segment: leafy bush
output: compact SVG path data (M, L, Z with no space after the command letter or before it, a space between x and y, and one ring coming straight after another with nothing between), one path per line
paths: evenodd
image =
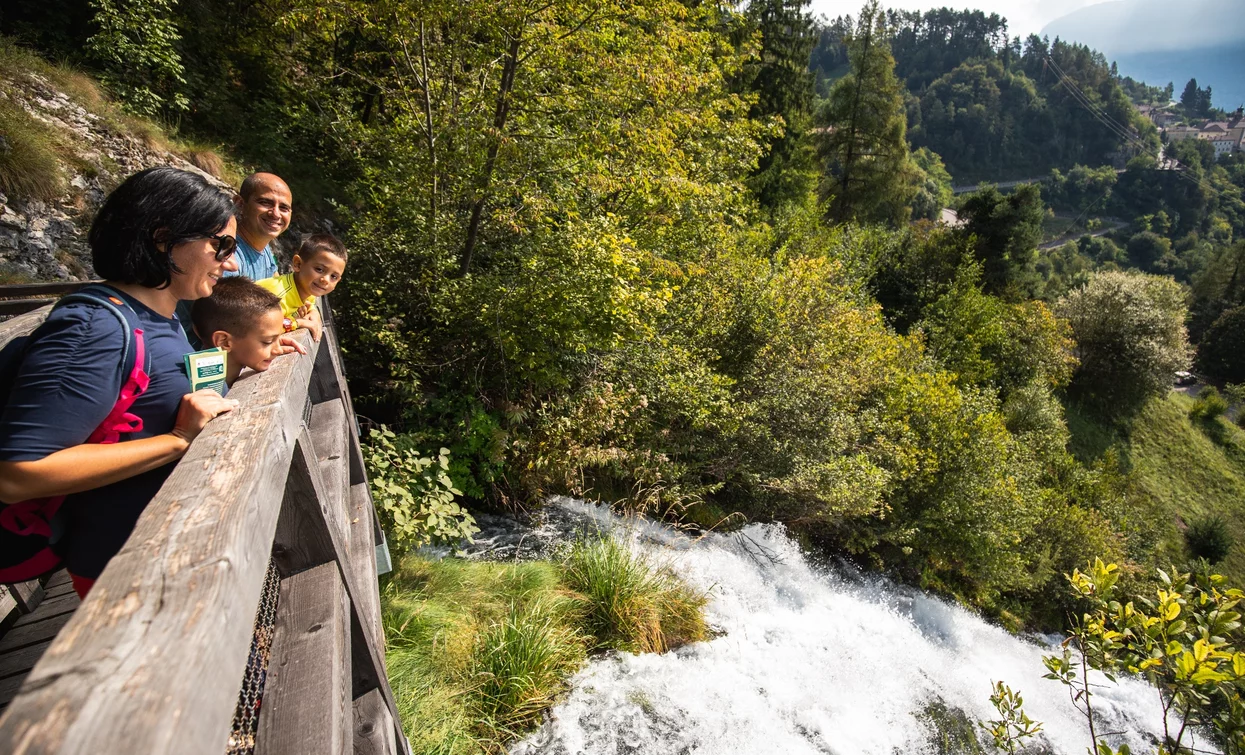
M456 543L478 531L472 516L454 500L461 494L449 477L450 452L443 447L436 458L422 457L403 444L399 436L383 426L378 430L372 428L364 453L374 500L383 525L396 545L405 549L432 543Z
M1086 285L1071 292L1058 302L1056 313L1070 322L1080 364L1071 387L1086 400L1116 416L1124 415L1139 408L1149 397L1169 391L1173 373L1188 366L1189 352L1184 324L1186 317L1185 293L1173 279L1139 273L1103 272L1094 275Z
M1245 592L1227 585L1225 578L1204 569L1194 573L1157 571L1159 587L1148 595L1128 595L1119 584L1121 572L1117 565L1096 559L1084 573L1077 569L1068 576L1072 593L1081 601L1082 611L1063 645L1062 655L1044 657L1048 677L1067 686L1079 711L1087 718L1091 750L1102 755L1117 755L1107 741L1093 710L1102 685L1090 682L1089 669L1101 670L1110 682L1123 675L1141 676L1158 689L1164 730L1159 753L1187 753L1194 730L1206 729L1225 752L1239 752L1245 730L1245 709L1240 698L1240 685L1245 682L1245 654L1241 653L1242 643L1240 604ZM1118 754L1128 755L1125 747Z
M707 598L686 586L666 569L655 564L616 538L608 537L577 542L563 559L561 566L567 585L584 596L586 630L593 636L595 647L638 652L663 652L686 643L705 639L708 633L702 610Z
M1225 414L1229 407L1228 400L1213 386L1206 386L1197 396L1189 412L1190 419L1198 420L1209 423L1213 422Z
M190 103L181 90L185 86L184 69L177 48L181 36L172 17L173 3L169 0L90 0L97 32L86 41L86 54L101 67L104 82L119 95L128 109L139 115L150 116L179 113L188 110Z
M1222 516L1217 515L1200 518L1185 530L1185 541L1193 558L1203 559L1212 564L1217 564L1225 559L1234 544L1234 540Z

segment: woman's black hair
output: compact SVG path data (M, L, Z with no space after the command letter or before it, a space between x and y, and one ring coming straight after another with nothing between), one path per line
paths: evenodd
M107 280L159 289L169 285L174 267L169 253L178 243L218 235L235 213L235 206L231 197L198 175L169 167L163 166L139 171L128 178L107 197L92 223L88 238L95 274Z

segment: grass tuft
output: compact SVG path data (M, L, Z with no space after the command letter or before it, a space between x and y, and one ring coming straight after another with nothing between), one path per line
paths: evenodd
M506 743L537 725L542 713L565 688L565 680L576 671L594 648L623 647L635 641L620 638L643 636L665 648L706 635L700 612L705 600L681 585L674 576L634 555L621 543L605 539L575 546L561 562L494 563L446 559L434 562L412 553L384 580L382 607L389 676L413 752L430 755L466 755L470 753L504 753ZM607 572L630 581L631 604L641 604L646 599L633 595L637 589L655 590L665 597L647 597L648 604L657 607L658 624L619 632L611 642L601 642L599 624L590 617L628 613L601 607L598 601L612 598L607 591L591 595L577 591L577 575L590 571L603 579ZM650 621L652 610L629 611Z
M576 543L564 559L563 566L568 586L584 596L586 628L599 648L639 652L663 652L687 643L705 639L708 633L703 617L704 596L689 589L665 568L653 564L644 556L635 552L617 538L607 537Z
M0 98L0 190L9 197L50 201L62 194L64 183L58 163L56 145L46 126L35 119L18 104L7 98Z

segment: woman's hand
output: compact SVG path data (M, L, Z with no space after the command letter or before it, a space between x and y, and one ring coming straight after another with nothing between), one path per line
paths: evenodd
M223 413L230 411L238 406L237 400L224 398L211 390L205 389L183 396L174 427L170 434L182 439L188 444L194 440L210 420Z

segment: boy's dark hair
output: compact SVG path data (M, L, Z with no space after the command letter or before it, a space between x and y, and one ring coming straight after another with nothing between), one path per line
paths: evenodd
M234 276L217 281L212 296L195 300L192 307L191 319L196 332L207 346L214 331L224 331L235 337L243 337L253 329L262 315L271 310L280 310L280 297L265 289L243 276Z
M102 279L152 288L164 288L170 283L173 269L169 252L177 244L219 234L236 211L231 197L195 174L163 166L140 171L130 176L105 199L92 224L88 236L94 270Z
M321 232L311 234L303 239L296 254L304 261L308 261L321 252L328 252L340 258L344 261L348 261L348 255L343 243L337 237L330 233Z

